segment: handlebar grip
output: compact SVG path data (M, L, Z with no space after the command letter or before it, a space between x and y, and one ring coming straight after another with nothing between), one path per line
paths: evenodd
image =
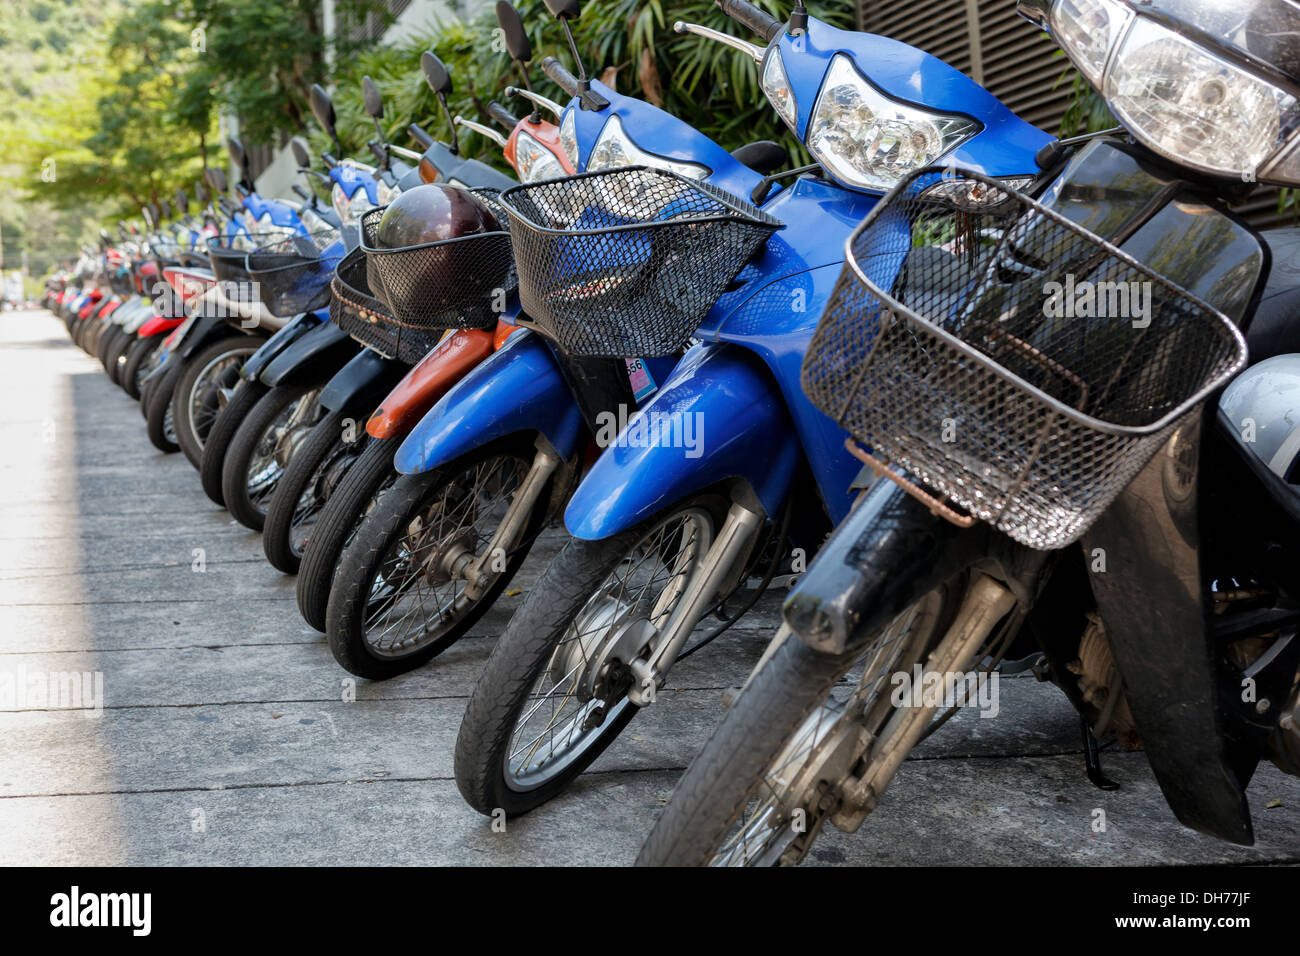
M578 92L578 81L554 56L547 56L540 62L544 73L566 92L569 96L576 96Z
M421 127L417 124L412 123L408 127L408 132L415 141L419 143L422 148L426 149L434 143L434 138Z
M372 140L367 143L367 146L375 157L382 163L386 160L387 156L386 151L376 140Z
M723 12L731 18L760 36L769 43L784 28L781 23L746 0L716 0L717 4Z
M487 105L486 109L491 117L508 131L512 131L517 123L517 118L507 109L501 104L495 101L490 101Z

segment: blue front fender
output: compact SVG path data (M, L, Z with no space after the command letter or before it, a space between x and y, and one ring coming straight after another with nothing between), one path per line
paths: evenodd
M767 513L776 514L790 488L801 453L793 425L779 390L757 357L740 347L710 343L690 350L654 397L605 450L573 495L564 517L570 534L586 540L603 539L637 524L686 497L720 481L738 478L746 481Z
M504 347L481 363L445 394L414 428L394 455L394 466L400 474L415 474L431 470L493 440L520 431L540 432L564 459L579 451L584 433L583 417L548 346L532 331L515 332Z

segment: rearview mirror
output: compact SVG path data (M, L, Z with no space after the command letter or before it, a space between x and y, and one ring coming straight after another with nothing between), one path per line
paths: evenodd
M195 183L195 195L197 200L200 205L206 205L209 201L209 194L202 180Z
M376 119L382 119L384 114L383 100L380 91L368 75L363 77L362 83L364 108L367 114Z
M532 58L531 45L519 13L508 0L499 0L496 4L496 15L504 36L504 42L511 58L522 63L528 63Z
M300 168L311 168L311 156L306 146L301 139L295 137L291 142L291 147L295 160Z
M249 164L247 153L240 140L231 136L227 141L227 146L230 157L242 179L251 180Z
M322 127L332 138L336 138L336 115L331 99L322 87L318 84L313 84L310 90L310 106L314 117Z
M178 187L175 197L175 205L178 211L183 215L188 213L189 207L189 203L188 196L183 188Z
M215 195L219 196L224 195L227 191L228 183L224 171L215 167L206 167L204 173L205 179Z
M452 93L452 83L450 75L445 65L432 51L425 51L421 56L421 68L431 89L437 94L446 95Z
M171 219L173 216L173 211L170 204L165 198L160 201L162 218L165 219Z
M580 8L580 0L545 0L545 4L549 12L558 19L574 20L579 18Z

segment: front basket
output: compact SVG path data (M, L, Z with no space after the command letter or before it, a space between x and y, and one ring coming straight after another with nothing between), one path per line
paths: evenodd
M509 215L524 320L572 356L640 357L672 354L684 346L728 285L781 222L714 186L655 168L636 166L511 187L501 197Z
M847 242L846 263L803 361L802 386L812 402L883 459L1023 544L1038 549L1060 548L1078 538L1147 462L1189 412L1245 365L1245 343L1230 318L1047 206L979 173L931 168L913 173L876 206Z

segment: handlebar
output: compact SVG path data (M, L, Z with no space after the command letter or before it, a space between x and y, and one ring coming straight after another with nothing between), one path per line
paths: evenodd
M372 140L367 143L368 148L377 159L381 165L385 163L387 159L387 154L383 146L378 141Z
M414 140L420 144L423 149L428 149L435 141L433 137L421 127L417 124L412 123L408 127L408 132Z
M778 21L746 0L716 0L718 7L728 16L769 42L782 31L783 25Z
M570 96L577 96L579 89L578 79L571 73L553 56L548 56L542 59L541 64L544 73L558 85L566 93Z
M489 115L497 122L509 131L512 131L517 123L517 118L501 104L495 101L490 101L486 108Z

